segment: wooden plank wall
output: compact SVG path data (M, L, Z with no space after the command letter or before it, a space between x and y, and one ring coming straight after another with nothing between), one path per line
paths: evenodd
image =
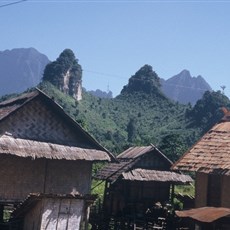
M61 230L76 230L80 229L81 219L82 221L83 216L84 200L77 199L73 199L65 198L66 199L55 197L57 198L44 198L40 201L38 203L33 209L28 212L24 220L24 226L23 230L52 230L56 229Z
M222 198L221 201L221 206L224 207L230 208L230 176L222 176L222 189L221 193L222 191L221 198Z
M195 186L195 207L197 208L205 206L207 206L207 202L208 178L208 174L202 173L196 173Z

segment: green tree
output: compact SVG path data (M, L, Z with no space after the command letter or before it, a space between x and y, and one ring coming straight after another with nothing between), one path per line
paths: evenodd
M72 50L70 49L65 49L59 56L57 59L57 61L61 67L62 68L61 70L62 72L66 72L68 69L72 68L72 66L76 65L78 61L75 57L75 56Z
M174 162L179 159L180 156L184 153L187 148L187 147L179 134L169 134L165 136L164 136L161 141L159 147L162 152L172 161Z
M196 102L195 106L191 109L186 111L186 116L193 121L193 125L195 125L201 127L204 131L205 132L209 129L222 118L223 114L221 110L221 107L228 107L230 106L230 102L228 98L219 91L214 92L216 91L210 92L211 91L206 91L201 99Z
M129 80L129 81L128 85L124 86L124 87L121 93L124 94L124 93L143 92L148 94L159 93L161 92L160 88L161 84L160 83L160 79L156 73L156 72L153 71L152 66L148 65L145 65L139 69Z
M134 118L130 118L130 119L127 126L128 140L128 142L132 142L133 143L137 137L137 133L136 120Z

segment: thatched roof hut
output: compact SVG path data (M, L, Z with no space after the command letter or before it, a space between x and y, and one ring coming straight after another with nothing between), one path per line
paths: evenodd
M118 163L111 163L106 166L99 171L95 177L101 180L105 180L111 182L115 182L118 178L122 178L122 180L139 181L154 181L165 182L186 183L193 182L190 176L185 175L178 173L173 172L169 170L172 164L172 162L158 149L153 145L149 145L151 146L131 147L129 148L117 156Z
M160 150L153 145L150 146L134 147L129 148L119 155L117 157L118 163L110 163L98 172L95 177L98 179L106 181L105 195L104 200L104 211L108 216L117 215L122 212L125 216L131 210L137 214L139 212L145 212L147 209L152 207L157 202L169 202L170 198L170 185L189 183L193 181L190 176L184 175L170 171L172 163Z
M77 123L72 118L67 115L61 107L41 91L37 90L2 102L0 104L0 158L2 165L0 172L2 187L0 191L0 202L6 200L11 201L23 200L30 192L55 193L69 193L73 189L78 190L83 193L89 192L92 162L97 161L110 161L113 156L104 148ZM82 172L85 172L87 186L84 190L76 185L78 171L84 165ZM67 182L60 188L62 179L69 172L73 173L75 171L75 175L69 175L68 180L71 186L69 187ZM54 187L46 190L50 185L44 186L52 173L53 184L58 183ZM20 171L22 175L16 173ZM66 186L66 190L62 188ZM75 182L76 186L73 186Z
M207 215L207 219L212 220L213 215L215 215L218 209L211 209L208 207L226 208L230 209L230 200L229 196L230 192L230 112L224 109L225 115L220 121L220 122L216 124L191 148L172 166L172 170L179 170L195 172L196 173L195 186L195 205L197 209L191 211L191 219L192 217L193 212L201 211L201 214ZM218 227L224 226L226 223L218 222ZM225 229L229 229L230 218L227 219L228 224ZM205 214L206 210L212 210L206 214ZM190 215L190 211L186 214ZM210 229L210 227L206 229Z
M32 92L23 94L17 97L4 101L0 103L0 135L2 135L6 132L17 138L32 140L36 140L41 142L45 142L80 147L88 149L94 149L101 150L107 153L108 157L106 160L113 158L112 154L104 148L88 133L75 121L69 116L65 112L62 107L40 90L37 90Z
M103 147L88 133L83 128L64 112L64 111L55 101L39 90L38 90L1 102L0 105L0 159L1 163L0 174L1 181L0 196L0 217L1 215L2 207L7 204L14 204L22 202L29 194L33 193L52 194L52 195L59 194L63 195L70 194L76 195L83 197L90 193L91 184L92 164L96 161L109 161L113 159L113 155ZM87 200L83 200L78 208L83 210L79 215L80 220L87 216ZM40 215L41 210L37 210L37 215Z

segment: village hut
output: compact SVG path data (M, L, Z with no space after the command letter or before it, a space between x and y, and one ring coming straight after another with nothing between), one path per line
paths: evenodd
M77 226L83 222L87 223L88 213L88 207L91 202L93 197L86 195L90 194L92 166L93 162L98 161L109 161L114 157L93 138L77 123L65 113L63 109L49 97L39 90L27 93L0 103L0 160L1 164L0 171L1 184L0 189L0 194L1 220L3 216L4 208L8 205L16 205L22 203L31 193L44 194L38 198L40 203L32 214L34 219L40 220L40 223L47 222L42 227L36 222L31 221L24 224L24 228L19 229L56 229L55 225L58 220L55 213L62 208L69 208L73 210L78 210L76 217L79 223L74 228L70 226L62 229L79 229ZM43 211L50 212L49 218L41 219ZM26 207L26 211L22 213L29 213L33 207L20 205L20 207ZM46 202L48 193L52 197L53 202ZM68 214L65 218L65 223L68 224ZM20 216L23 220L28 220L28 218L24 218ZM66 199L65 194L70 194ZM70 204L69 199L70 201L76 205ZM66 207L66 202L70 205ZM42 205L45 202L47 206Z
M104 219L111 219L111 217L117 217L121 216L123 217L140 218L148 211L152 211L152 209L155 205L160 206L167 202L168 203L173 197L174 184L183 184L192 182L191 177L170 171L172 163L160 150L153 145L150 146L134 147L129 148L119 155L117 157L118 163L110 163L103 168L96 174L96 178L105 181L105 188L103 206ZM172 193L170 195L170 185Z
M197 208L197 212L193 210L190 212L188 211L177 214L180 216L192 217L195 220L206 223L211 223L215 224L218 221L218 229L230 229L230 218L224 218L224 216L230 216L230 174L230 112L224 109L225 114L223 118L215 125L190 149L172 166L172 170L177 170L195 172L195 207ZM226 226L225 222L229 222L226 228L223 226ZM194 218L194 212L198 215ZM209 224L207 229L211 229ZM205 218L201 219L204 214ZM216 230L217 228L211 228ZM221 223L220 219L223 220Z

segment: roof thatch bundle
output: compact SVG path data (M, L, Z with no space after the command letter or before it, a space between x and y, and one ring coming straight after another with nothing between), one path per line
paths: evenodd
M105 160L109 161L110 159L108 154L104 151L92 149L88 149L71 146L68 146L37 141L17 138L5 134L0 137L0 154L8 154L15 155L21 157L30 157L34 159L39 158L55 159L76 160L98 161Z

